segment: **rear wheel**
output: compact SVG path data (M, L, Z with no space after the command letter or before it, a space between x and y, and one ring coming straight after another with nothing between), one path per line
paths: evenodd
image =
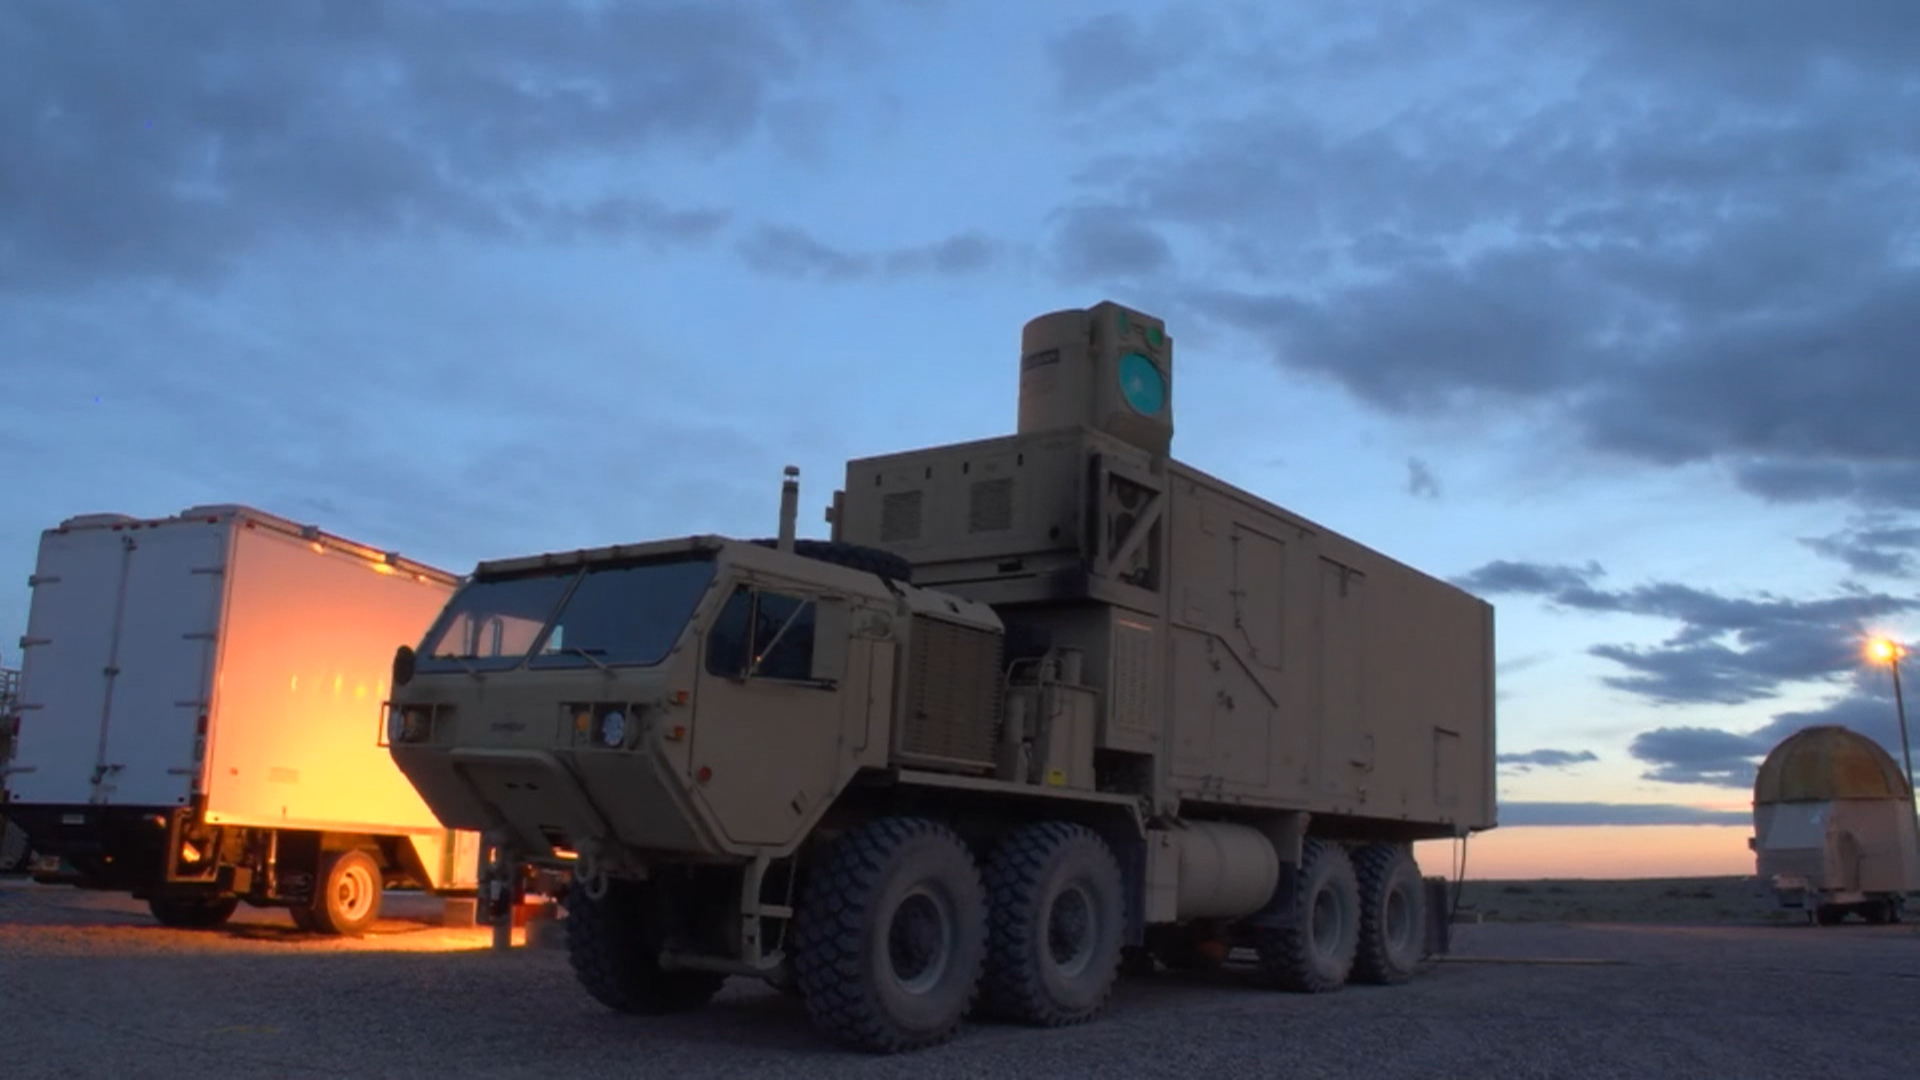
M839 838L806 883L795 919L794 962L796 978L811 1019L820 1032L844 1045L872 1052L889 1053L924 1048L951 1039L972 1006L983 966L987 935L986 905L979 871L967 846L946 826L923 818L893 817L871 822Z
M569 961L578 981L596 1001L612 1010L635 1014L659 1014L689 1011L704 1007L723 986L727 976L713 972L666 970L658 964L662 940L656 890L645 883L610 879L605 895L595 900L576 884L566 891L564 928Z
M1356 956L1359 925L1359 894L1354 868L1346 849L1342 845L1315 837L1304 840L1302 862L1293 879L1293 891L1279 925L1259 926L1254 941L1261 966L1270 983L1281 989L1313 994L1338 990L1346 983Z
M189 929L208 929L225 924L236 911L240 901L237 897L175 896L149 898L148 907L156 920L169 927Z
M1425 888L1411 850L1404 844L1374 844L1361 849L1352 856L1358 888L1360 921L1351 980L1358 983L1395 984L1409 980L1420 960L1424 949Z
M319 932L342 936L363 936L379 918L383 892L383 872L370 852L357 849L324 854L310 907L305 911L307 925L296 915L296 925Z
M1062 822L1048 822L1024 828L1007 839L994 854L984 873L991 918L983 995L988 1011L1010 1020L1050 1027L1086 1022L1106 1006L1119 971L1126 918L1125 894L1119 866L1106 842L1086 827Z

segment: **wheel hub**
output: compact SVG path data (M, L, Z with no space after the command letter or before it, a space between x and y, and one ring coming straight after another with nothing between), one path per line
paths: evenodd
M1076 882L1057 895L1049 906L1046 930L1048 954L1061 973L1071 976L1078 975L1092 961L1098 926L1095 906L1085 884Z
M942 897L928 889L916 889L901 902L890 922L888 937L888 959L893 976L908 993L924 993L940 981L956 945L957 926L949 906Z

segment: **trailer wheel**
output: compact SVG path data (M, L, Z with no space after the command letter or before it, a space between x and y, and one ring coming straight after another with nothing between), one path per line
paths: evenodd
M368 851L355 849L323 855L311 906L308 911L314 931L341 936L362 936L378 920L382 898L383 874L378 864Z
M598 1003L618 1012L651 1015L691 1011L705 1006L724 984L727 976L714 972L664 970L659 963L660 944L659 921L652 917L658 893L646 883L611 879L606 892L596 901L583 888L568 888L564 900L568 916L563 920L569 962L577 980Z
M1359 894L1353 863L1343 845L1317 837L1304 840L1302 863L1294 877L1292 897L1286 899L1280 924L1257 927L1255 948L1267 979L1276 987L1297 992L1322 993L1337 990L1345 984L1354 963L1359 929Z
M1381 985L1396 984L1408 981L1422 957L1425 941L1425 886L1408 845L1383 843L1363 847L1352 856L1358 889L1360 921L1351 982Z
M1818 924L1824 926L1837 925L1845 920L1848 910L1843 906L1827 904L1821 904L1815 909L1814 916Z
M238 897L175 896L171 897L156 896L148 899L149 909L157 921L166 926L187 929L208 929L224 925L236 911L240 902Z
M795 918L794 963L796 978L813 1024L827 1037L850 1047L879 1054L926 1048L953 1038L975 999L986 954L987 912L979 871L968 848L949 828L928 819L896 817L871 822L837 839L806 883Z
M1118 974L1126 919L1126 901L1119 866L1106 842L1085 826L1056 821L1027 826L1007 838L992 855L983 875L991 919L982 995L987 1011L1002 1018L1049 1028L1085 1022L1099 1014L1107 1003Z

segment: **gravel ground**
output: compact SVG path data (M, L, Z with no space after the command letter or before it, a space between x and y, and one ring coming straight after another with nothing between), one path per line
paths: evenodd
M369 939L346 941L301 936L282 913L243 909L231 926L211 933L165 930L132 900L0 880L0 1075L12 1080L52 1077L597 1077L815 1076L1197 1078L1556 1077L1912 1077L1920 1044L1920 927L1489 924L1456 926L1455 955L1404 987L1351 989L1318 998L1261 991L1233 969L1206 976L1163 975L1124 982L1109 1017L1091 1026L1052 1032L997 1025L970 1026L955 1043L921 1054L885 1059L840 1053L814 1038L800 1005L752 983L730 987L707 1012L664 1020L608 1014L576 988L562 954L541 948L489 953L486 931L443 928L437 905L417 897L390 897L386 918Z

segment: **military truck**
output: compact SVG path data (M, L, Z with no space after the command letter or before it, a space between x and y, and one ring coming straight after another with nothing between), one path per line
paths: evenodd
M27 831L36 881L130 894L166 926L205 928L223 924L242 903L287 909L298 927L320 933L357 936L377 920L385 887L417 887L467 899L477 890L481 837L442 826L384 749L384 705L393 650L429 626L459 582L447 572L253 508L225 504L193 507L167 518L85 513L42 532L35 571L19 683L16 753L5 770L7 819Z
M572 866L563 922L574 971L590 996L612 1009L653 1013L702 1007L730 976L759 977L800 998L820 1032L851 1047L886 1053L948 1040L969 1014L1051 1027L1100 1015L1122 966L1207 967L1244 948L1275 986L1310 993L1407 979L1424 959L1432 905L1411 845L1495 826L1493 611L1484 601L1170 458L1172 343L1161 320L1109 302L1037 317L1024 328L1018 430L1013 436L848 462L826 540L796 538L797 477L788 469L776 537L749 541L706 535L481 562L419 644L396 653L390 751L440 817L540 866Z

